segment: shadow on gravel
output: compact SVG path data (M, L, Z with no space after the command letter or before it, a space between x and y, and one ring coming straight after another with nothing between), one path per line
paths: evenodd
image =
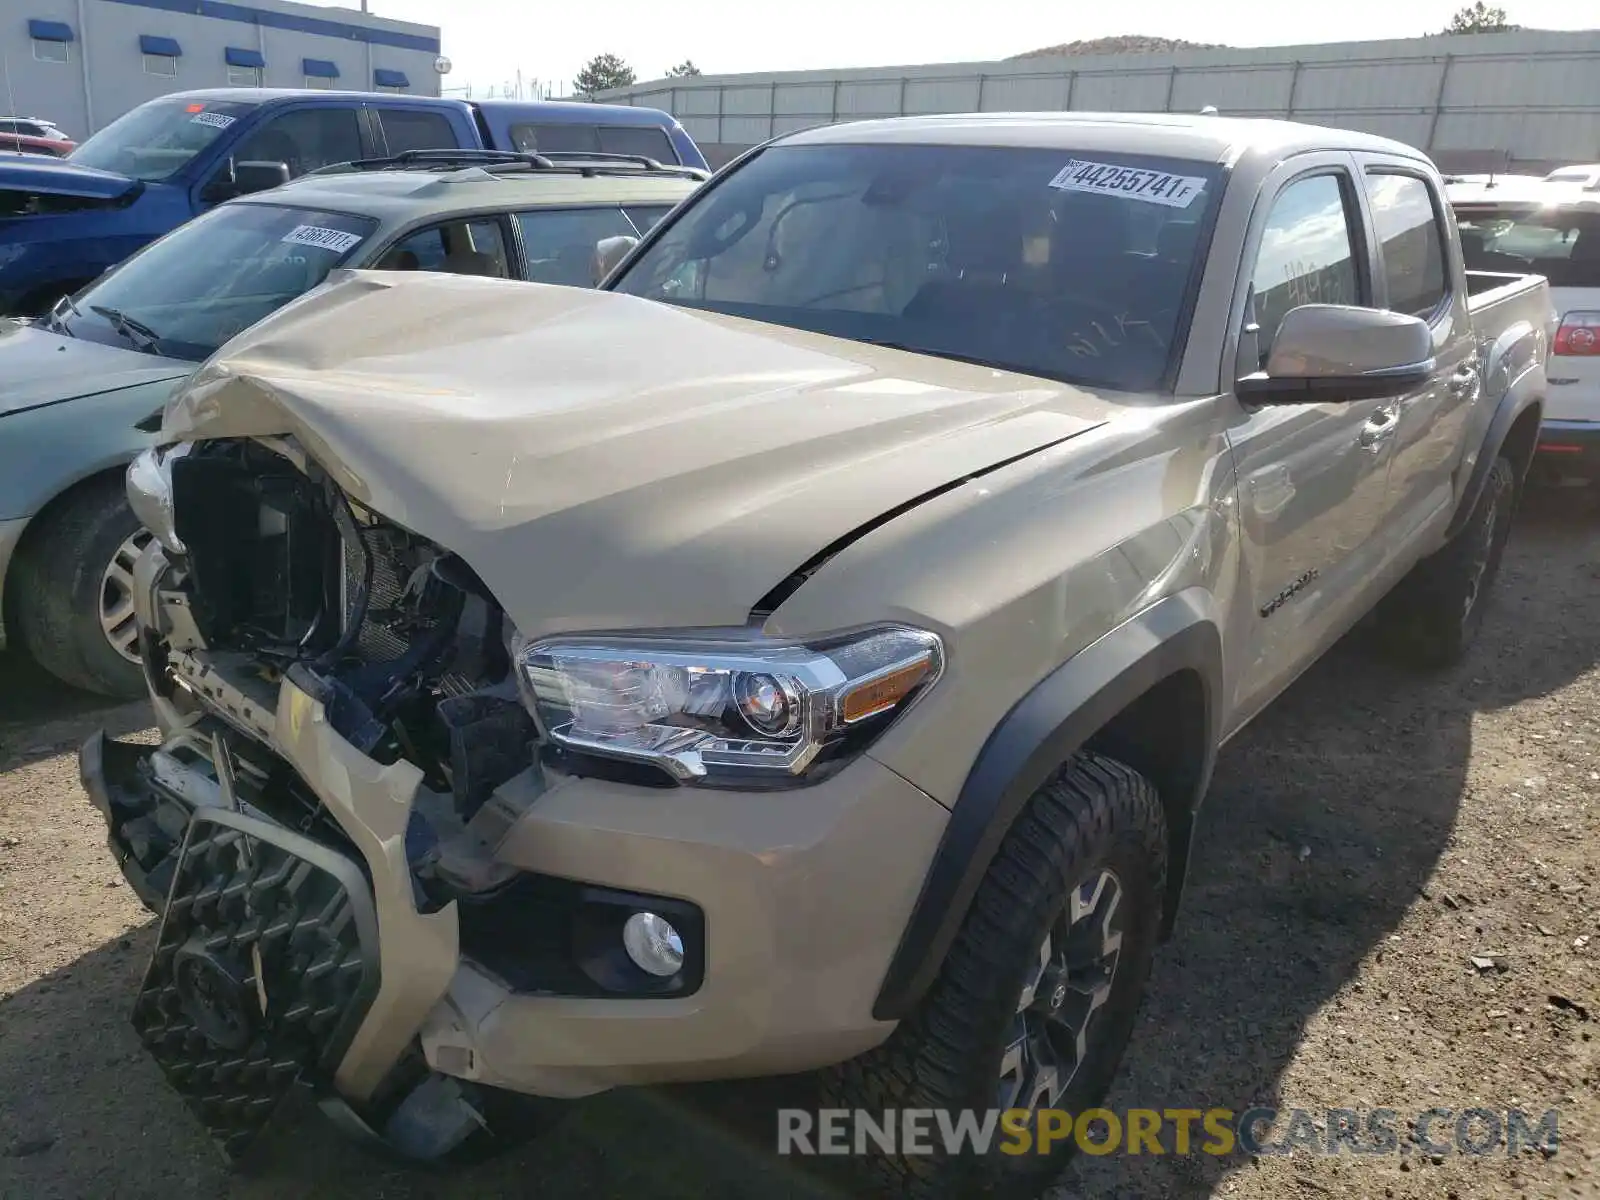
M0 772L74 748L96 728L104 727L114 736L122 736L153 724L148 705L142 702L124 703L73 688L52 678L19 653L0 653Z
M11 1200L64 1200L113 1196L120 1200L272 1200L289 1195L301 1200L469 1200L538 1196L546 1200L831 1200L837 1193L796 1173L761 1147L752 1145L706 1108L721 1108L730 1117L741 1104L728 1087L616 1093L574 1104L558 1127L519 1150L479 1167L446 1173L413 1170L356 1147L318 1118L276 1131L260 1156L269 1166L255 1174L231 1173L140 1048L128 1020L128 1010L154 943L154 921L0 1001L0 1197Z
M1340 646L1223 753L1207 805L1185 913L1173 942L1165 948L1112 1107L1246 1107L1282 1101L1280 1080L1310 1018L1387 939L1432 872L1450 836L1466 780L1473 716L1560 688L1600 659L1600 517L1587 503L1535 496L1518 524L1478 648L1462 668L1429 680L1386 667L1352 644ZM404 1200L541 1196L547 1200L826 1200L837 1192L772 1155L779 1104L811 1104L806 1080L786 1080L614 1094L578 1103L558 1131L475 1170L425 1174L372 1158L315 1120L281 1132L263 1175L231 1175L137 1045L126 1014L154 938L149 923L0 1002L0 1199L63 1197ZM1244 1159L1120 1157L1086 1162L1066 1178L1076 1195L1124 1200L1209 1196ZM58 696L55 727L77 729L102 716ZM7 695L3 720L15 720L17 700Z

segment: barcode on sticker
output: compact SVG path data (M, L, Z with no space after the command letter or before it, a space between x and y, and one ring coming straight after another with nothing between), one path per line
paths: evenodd
M236 118L226 114L216 112L202 111L192 117L190 122L209 126L221 130L226 129L236 122Z
M362 241L362 235L339 230L309 225L298 225L280 240L284 243L305 245L325 249L337 253L344 253Z
M1184 176L1158 171L1083 160L1071 160L1050 182L1049 186L1067 191L1117 195L1173 207L1186 208L1202 193L1207 181L1202 177Z

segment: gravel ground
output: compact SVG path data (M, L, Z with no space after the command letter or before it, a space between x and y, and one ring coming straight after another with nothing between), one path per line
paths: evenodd
M1404 1118L1434 1107L1560 1110L1561 1147L1554 1153L1429 1156L1407 1142L1404 1156L1145 1156L1084 1159L1063 1181L1059 1200L1201 1196L1467 1198L1600 1196L1600 505L1592 495L1535 495L1515 531L1491 615L1470 661L1444 677L1417 679L1377 662L1359 646L1340 646L1221 756L1179 934L1165 950L1112 1107L1392 1108ZM447 1176L401 1170L341 1141L316 1121L281 1134L264 1168L231 1176L136 1046L126 1010L152 943L152 923L113 870L98 819L80 795L72 749L97 724L124 735L148 724L143 706L107 709L48 685L23 664L0 657L0 1197L333 1198L648 1197L670 1200L836 1196L835 1190L769 1155L774 1098L803 1098L804 1083L615 1094L577 1105L559 1131L489 1165Z

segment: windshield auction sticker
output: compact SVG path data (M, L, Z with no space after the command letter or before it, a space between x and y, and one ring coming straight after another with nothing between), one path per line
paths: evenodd
M221 130L225 130L236 122L236 118L226 114L216 112L202 111L191 117L191 122L208 126Z
M1083 160L1072 160L1048 183L1051 187L1066 191L1116 195L1177 208L1187 208L1202 192L1207 181L1202 177L1191 177Z
M305 245L329 250L335 253L344 253L362 241L362 235L334 229L309 225L299 225L281 238L281 243Z

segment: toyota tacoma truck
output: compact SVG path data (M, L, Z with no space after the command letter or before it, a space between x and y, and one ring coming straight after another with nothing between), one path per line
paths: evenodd
M596 247L600 291L347 271L243 334L198 369L166 406L159 445L129 468L129 499L155 537L135 568L140 654L165 741L158 746L91 738L80 774L126 877L161 920L132 1021L166 1077L229 1154L245 1155L286 1094L313 1095L347 1127L415 1159L447 1160L501 1134L508 1097L574 1098L617 1086L820 1071L827 1103L893 1123L903 1109L1081 1112L1104 1095L1123 1053L1157 945L1173 932L1201 804L1218 750L1367 613L1396 652L1434 669L1459 660L1479 624L1538 433L1552 311L1540 277L1471 286L1438 173L1419 151L1359 133L1218 117L1038 114L913 118L809 130L767 143L710 181L635 245ZM1061 1166L1061 1154L912 1153L871 1143L856 1167L889 1196L1034 1195Z

